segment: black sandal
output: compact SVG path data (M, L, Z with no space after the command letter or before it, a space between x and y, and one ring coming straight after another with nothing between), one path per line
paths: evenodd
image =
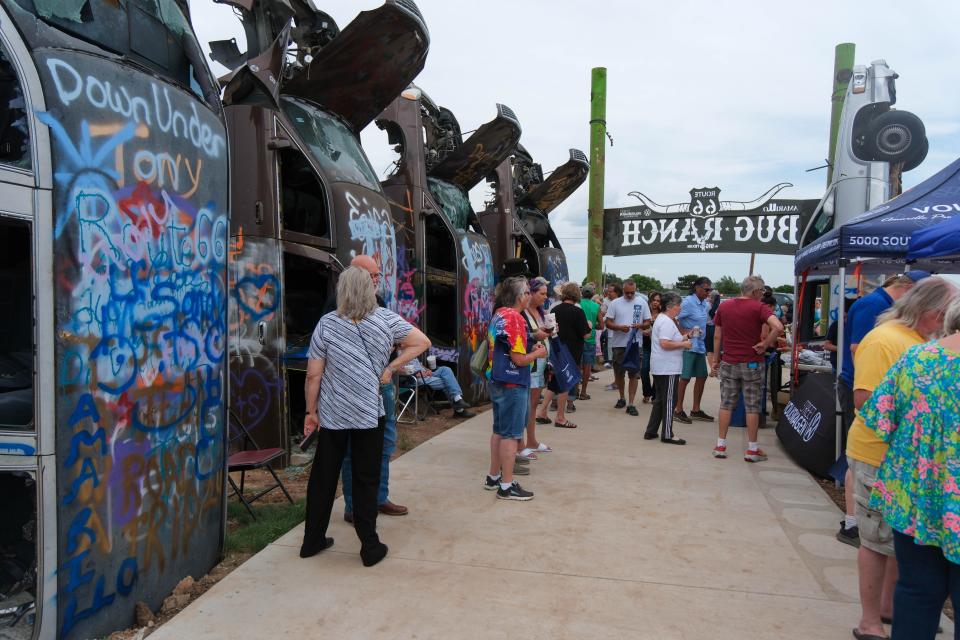
M670 444L679 445L686 445L686 440L681 438L663 439L662 437L661 442Z

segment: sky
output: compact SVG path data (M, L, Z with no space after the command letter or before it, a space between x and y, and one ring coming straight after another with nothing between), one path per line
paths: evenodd
M753 200L779 181L794 184L777 197L820 199L826 187L826 170L806 171L822 165L827 156L834 49L839 42L856 44L856 65L882 58L901 76L897 81L898 108L916 113L925 123L931 150L924 163L904 176L905 189L936 172L960 155L960 85L951 81L960 75L960 47L956 46L955 25L960 23L960 4L928 1L859 3L812 0L802 3L685 0L663 3L605 0L586 3L567 0L487 0L480 4L455 0L418 0L432 38L425 68L415 81L438 103L453 110L466 133L494 117L496 102L512 107L522 124L521 142L547 172L566 161L569 147L589 152L590 88L592 67L607 67L607 126L614 143L606 147L605 208L638 205L628 193L637 189L661 204L688 202L691 187L720 186L723 200ZM726 274L738 280L748 274L749 254L703 253L603 258L605 270L622 276L640 272L670 284L681 274L696 273L717 279ZM588 185L584 184L549 216L568 258L571 279L579 281L586 275ZM204 0L190 0L194 24L205 52L208 41L236 36L242 51L245 45L239 23L227 7ZM394 157L385 135L372 124L361 135L362 144L375 170L383 178ZM791 282L793 256L757 255L755 270L772 286ZM377 0L313 0L343 28L361 11L381 5ZM469 194L478 210L491 190L483 183Z

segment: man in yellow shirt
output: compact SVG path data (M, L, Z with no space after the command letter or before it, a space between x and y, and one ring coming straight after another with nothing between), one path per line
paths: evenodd
M894 555L892 531L879 512L868 509L869 501L877 471L886 453L887 445L877 438L858 414L848 434L846 455L853 478L853 489L861 545L858 554L859 581L862 616L853 636L865 640L886 637L883 622L892 616L893 589L898 576ZM854 356L854 405L859 410L890 369L909 348L933 338L942 330L945 311L959 291L944 278L930 277L916 284L887 311L878 318L876 328L869 332L859 344Z

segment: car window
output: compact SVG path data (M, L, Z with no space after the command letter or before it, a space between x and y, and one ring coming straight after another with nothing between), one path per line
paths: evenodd
M165 79L191 91L209 106L215 107L218 100L218 90L207 70L204 56L186 15L175 0L23 0L13 0L24 10L64 32L144 65Z
M452 225L459 230L465 231L472 211L469 199L465 193L457 186L435 178L428 178L429 190L443 210Z
M0 430L32 431L34 422L34 364L33 303L32 239L31 228L28 222L0 216L0 285L5 293L0 298L0 314L4 319L4 327L0 334Z
M0 163L27 170L31 169L30 136L25 98L20 81L7 51L0 42Z
M312 155L319 163L322 171L331 182L344 182L359 185L379 193L380 187L376 176L360 146L359 141L352 131L336 118L308 103L284 96L281 107L283 111L292 123L297 132L310 149Z

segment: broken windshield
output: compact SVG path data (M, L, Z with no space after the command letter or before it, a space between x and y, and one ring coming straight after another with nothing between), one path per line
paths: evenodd
M308 103L288 97L283 97L281 107L304 142L308 145L314 158L319 162L322 171L331 182L344 182L359 185L374 191L381 191L375 174L356 137L344 124L334 117Z
M428 178L429 189L454 227L461 231L465 231L472 212L471 206L467 195L458 187L445 181L434 178Z

